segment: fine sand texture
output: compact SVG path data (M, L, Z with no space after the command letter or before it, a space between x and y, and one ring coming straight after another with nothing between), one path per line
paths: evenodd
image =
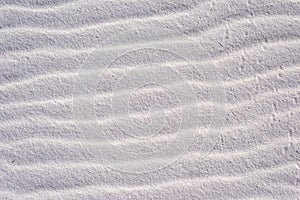
M295 200L300 199L300 0L294 0L0 0L0 200L147 200L158 199L167 200L272 199Z

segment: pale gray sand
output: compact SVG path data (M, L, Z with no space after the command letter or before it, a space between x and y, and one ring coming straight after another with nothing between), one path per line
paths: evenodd
M300 1L292 0L161 0L111 0L107 1L95 0L0 0L0 158L0 199L123 199L300 199Z

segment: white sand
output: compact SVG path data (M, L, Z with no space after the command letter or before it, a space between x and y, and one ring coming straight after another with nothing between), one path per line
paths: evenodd
M300 1L292 0L130 0L27 0L0 0L0 200L47 199L184 199L300 199L300 5Z

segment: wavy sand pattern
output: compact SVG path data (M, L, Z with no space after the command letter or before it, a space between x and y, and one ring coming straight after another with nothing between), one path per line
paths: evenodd
M300 199L300 1L296 0L123 0L87 0L0 0L0 200L61 199L196 199Z

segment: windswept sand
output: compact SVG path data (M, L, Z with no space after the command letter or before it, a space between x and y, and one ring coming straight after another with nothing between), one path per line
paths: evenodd
M150 199L196 199L300 199L300 1L291 0L89 0L0 0L0 200L89 199Z

